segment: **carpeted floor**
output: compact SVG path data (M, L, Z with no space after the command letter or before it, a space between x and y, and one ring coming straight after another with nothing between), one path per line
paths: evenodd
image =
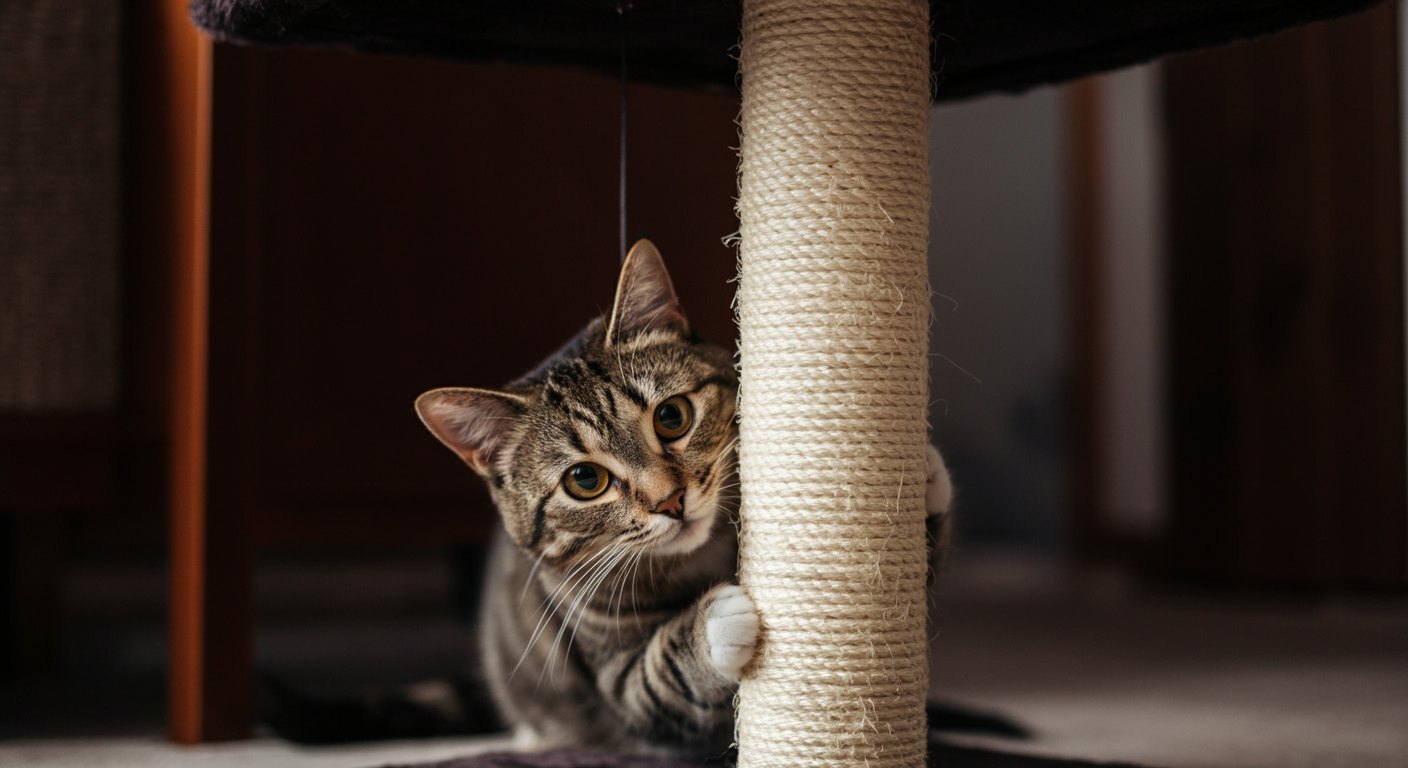
M734 765L733 759L706 762L703 766L697 761L585 753L577 751L530 753L495 752L428 763L390 766L385 768L711 768L727 768ZM1022 755L993 750L935 742L930 745L928 764L933 768L1139 768L1128 764L1098 763Z
M1007 576L958 573L938 608L940 633L933 650L931 695L1014 714L1038 734L1027 743L968 738L959 742L1027 753L1130 762L1174 768L1385 768L1408 766L1408 602L1401 597L1297 596L1266 594L1130 595L1118 583L1087 588L1078 600L1065 587L1050 587L1043 598L1037 584L1062 582L1017 563Z
M32 766L59 768L368 768L375 766L440 761L457 757L507 749L508 739L441 739L418 742L399 742L341 747L302 748L271 739L187 747L174 746L156 736L89 739L16 740L0 742L0 765L17 768Z
M982 750L1076 760L1115 761L1159 768L1399 768L1408 765L1408 603L1401 598L1136 594L1116 581L1073 591L1059 573L1035 563L988 561L957 564L936 610L939 633L933 647L931 696L1009 714L1036 730L1031 741L949 737L944 768L1039 768L1043 763L992 762ZM80 712L86 698L80 690L0 693L0 766L116 767L325 768L421 763L504 749L504 739L468 739L326 748L298 748L267 739L194 748L175 747L162 741L159 702L124 706L115 686ZM405 672L418 674L436 665L457 666L463 627L442 616L399 617L378 623L370 619L271 622L261 630L260 656L292 678L326 683L345 665L356 681L393 678L400 659L415 658ZM124 656L154 669L161 653L128 637ZM149 682L148 695L160 692L159 680ZM79 649L98 653L97 639ZM76 738L70 734L100 734L108 738Z

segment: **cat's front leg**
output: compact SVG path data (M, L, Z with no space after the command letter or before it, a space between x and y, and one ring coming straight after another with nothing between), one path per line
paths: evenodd
M944 569L951 538L951 510L953 502L954 490L949 472L938 450L931 444L926 446L927 472L925 492L926 522L930 551L930 580L931 586Z
M928 444L926 450L927 472L925 494L926 511L931 516L947 516L951 509L953 498L953 488L950 474L940 453L934 445Z
M732 699L742 670L753 657L760 623L753 603L738 585L724 584L710 589L687 609L656 627L643 645L623 649L599 668L598 689L613 705L630 731L653 742L696 743L727 735L719 731L732 720Z
M760 623L755 605L739 585L720 585L705 595L705 600L710 600L704 612L704 635L709 649L711 665L718 674L734 682L740 681L743 668L752 660L755 652Z

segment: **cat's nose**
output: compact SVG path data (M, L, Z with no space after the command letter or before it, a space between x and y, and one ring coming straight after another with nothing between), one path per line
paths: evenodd
M662 514L674 519L682 520L684 512L684 501L685 489L681 488L676 490L666 498L657 504L651 514Z

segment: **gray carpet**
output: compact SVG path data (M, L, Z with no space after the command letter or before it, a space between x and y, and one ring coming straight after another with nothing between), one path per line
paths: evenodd
M705 761L611 755L572 751L555 751L533 754L498 752L429 763L394 765L385 768L706 768L710 767L729 768L735 764L732 758ZM999 751L937 743L932 743L928 763L931 768L1097 768L1137 768L1129 765L1026 756Z
M1408 603L1400 597L1148 594L1113 586L1073 589L1060 572L1038 563L976 563L959 558L935 611L939 630L933 646L931 696L1012 715L1036 731L1031 741L947 737L946 768L975 765L959 761L988 755L955 747L1003 753L1012 768L1038 768L1013 761L1013 755L1133 764L1158 768L1402 768L1408 764ZM159 697L162 630L156 624L138 633L97 635L73 648L89 659L84 680L91 684L103 657L130 666L129 677L113 678L108 703L52 693L7 699L12 707L24 706L29 727L0 736L0 765L125 768L203 767L208 768L347 768L431 762L507 749L507 739L449 739L305 749L266 739L190 749L164 743L159 698L153 701L145 730L132 730L121 717L134 708L131 685L119 690L121 680L137 680ZM436 615L301 619L289 615L260 628L260 660L296 682L331 685L335 676L361 686L462 664L463 627ZM55 738L59 733L114 734L106 739ZM112 706L123 689L129 693L124 710ZM0 725L14 714L0 710Z

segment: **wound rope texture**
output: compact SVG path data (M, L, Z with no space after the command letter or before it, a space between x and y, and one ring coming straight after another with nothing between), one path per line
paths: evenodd
M928 5L916 0L745 0L741 49L740 272L737 312L741 337L740 443L741 517L740 582L757 605L764 625L757 656L740 685L737 713L739 767L782 766L923 766L928 742L923 700L928 687L924 492L930 302L927 277L929 49Z

